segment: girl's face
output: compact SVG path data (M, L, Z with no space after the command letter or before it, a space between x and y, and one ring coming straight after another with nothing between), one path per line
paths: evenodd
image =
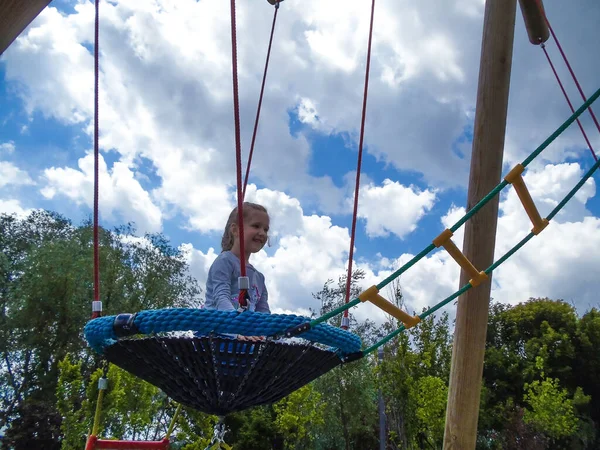
M270 221L268 214L262 211L251 209L244 221L244 243L245 251L248 255L251 253L256 253L263 248L267 241ZM233 225L234 243L234 247L239 248L239 235L236 224Z

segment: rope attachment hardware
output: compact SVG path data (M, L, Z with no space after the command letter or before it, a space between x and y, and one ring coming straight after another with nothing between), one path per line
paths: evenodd
M97 300L93 300L95 301L92 301L92 318L96 318L102 316L102 312L103 310L102 305L102 301Z
M98 379L98 395L95 412L92 431L92 436L96 437L98 434L100 426L100 421L102 409L102 405L104 394L108 387L108 379L104 376Z
M241 276L239 277L238 278L238 289L241 290L249 290L250 288L249 276Z
M139 331L135 323L137 313L134 314L124 313L116 316L113 323L113 331L117 337L123 337L135 335L139 333Z
M373 285L360 294L358 297L362 302L369 301L373 304L402 322L407 330L408 329L418 324L421 319L417 316L412 316L397 307L380 295L377 286Z
M239 306L238 308L238 312L242 312L247 310L249 297L248 291L250 288L249 276L239 276L238 279L238 287L239 291L238 302Z
M349 328L350 324L350 320L348 316L346 315L345 314L342 318L341 325L342 328L346 330Z
M504 178L506 182L513 185L517 194L533 225L531 232L536 235L543 231L550 222L546 219L541 217L526 185L522 176L525 167L521 164L517 164Z
M433 240L433 244L437 247L443 246L450 255L470 277L469 283L474 287L478 286L481 282L486 280L489 276L483 271L478 271L471 262L457 247L451 239L453 233L450 229L446 229L437 237Z
M311 323L309 322L305 322L300 324L293 327L289 328L284 332L284 336L288 338L294 337L299 335L311 329Z

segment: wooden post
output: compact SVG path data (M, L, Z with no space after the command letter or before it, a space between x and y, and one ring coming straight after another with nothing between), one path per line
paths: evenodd
M0 0L0 56L10 45L52 0Z
M467 209L471 208L500 182L501 176L511 69L516 9L516 0L486 0L484 22L470 175L467 205ZM455 329L444 440L444 449L475 449L476 440L491 284L491 277L459 297ZM466 223L463 252L478 270L484 270L493 263L499 200L498 195ZM467 272L461 271L460 287L469 282Z
M386 426L385 405L382 391L380 388L378 392L379 400L379 439L380 443L379 448L381 450L386 450L387 446L387 431ZM378 356L379 364L381 365L383 361L384 354L383 345L378 350Z

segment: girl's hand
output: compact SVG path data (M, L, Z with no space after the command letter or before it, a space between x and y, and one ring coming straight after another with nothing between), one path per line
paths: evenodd
M257 342L266 340L264 336L246 336L238 335L237 338L238 340L243 341Z

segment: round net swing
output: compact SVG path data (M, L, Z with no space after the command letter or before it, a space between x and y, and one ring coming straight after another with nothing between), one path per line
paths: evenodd
M285 331L306 324L307 319L303 316L199 309L164 309L97 318L85 326L85 335L89 345L113 363L158 387L176 401L206 413L221 416L255 406L275 402L347 360L361 353L361 340L354 334L323 323L301 334L303 339L285 339L293 333ZM265 341L253 342L239 340L225 335L272 336Z
M540 216L522 178L523 171L538 156L600 97L600 88L582 104L557 130L526 158L509 172L504 179L451 227L445 230L420 252L380 283L371 287L350 302L350 286L364 128L374 8L372 3L355 197L345 304L316 319L295 315L252 312L244 309L245 284L241 282L239 301L241 308L236 311L176 308L145 311L101 317L101 305L98 288L97 197L97 160L95 170L94 228L95 288L92 319L84 328L85 337L91 348L107 360L161 389L175 401L203 412L220 416L252 407L275 402L341 364L356 360L368 355L400 333L412 327L464 293L486 281L491 273L530 240L542 232L550 222L600 166L598 159L574 187L544 219ZM532 231L486 269L476 268L457 247L451 238L457 230L509 185L514 186L533 224ZM418 315L411 316L380 296L379 291L439 247L444 248L469 276L469 282L440 302ZM378 342L365 349L359 337L347 330L349 309L367 300L397 319L401 325ZM237 178L239 223L243 225L242 206L248 175L242 185L235 37L235 0L231 0L232 10L232 48ZM279 0L267 0L275 9L271 37L255 125L256 132ZM339 314L344 314L341 328L330 326L325 322ZM264 341L252 342L236 337L245 336L265 336ZM246 275L243 256L240 260L242 278ZM98 149L96 120L95 153L97 159ZM96 44L96 96L97 92L97 48ZM255 134L252 140L248 168L254 144Z
M347 330L322 323L312 326L309 318L295 315L269 314L246 311L245 263L242 232L240 236L241 243L239 307L237 311L225 311L179 308L145 311L102 317L99 290L97 229L98 225L98 101L98 0L96 0L95 92L96 96L94 153L96 158L94 208L94 295L92 320L85 326L84 335L90 347L110 362L159 388L175 401L208 414L222 416L251 407L275 402L341 364L363 357L361 339ZM271 49L280 0L267 0L274 8L273 22L245 180L242 186L236 43L235 0L231 0L231 18L238 212L239 228L243 230L242 207L254 145ZM252 343L238 336L263 336L264 340Z

